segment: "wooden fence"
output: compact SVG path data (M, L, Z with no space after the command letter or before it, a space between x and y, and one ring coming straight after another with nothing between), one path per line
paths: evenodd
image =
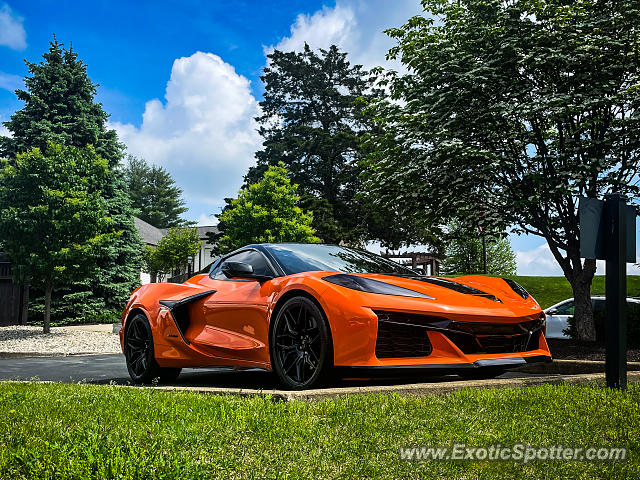
M0 254L0 326L15 325L26 324L28 309L29 288L22 285L13 283L11 265L7 259Z

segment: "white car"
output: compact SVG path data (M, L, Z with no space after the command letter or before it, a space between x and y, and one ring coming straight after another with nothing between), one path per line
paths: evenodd
M569 298L558 303L544 310L546 315L546 338L570 339L570 337L564 334L563 331L568 328L568 318L574 315L574 298ZM600 310L605 311L605 296L591 296L593 311ZM640 305L640 299L627 297L627 304Z

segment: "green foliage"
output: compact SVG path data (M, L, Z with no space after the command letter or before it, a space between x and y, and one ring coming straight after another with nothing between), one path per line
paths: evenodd
M453 221L448 224L447 235L450 239L447 243L445 260L440 268L443 274L475 274L484 272L482 238L480 232L464 228L459 222ZM506 234L500 235L486 235L487 274L502 276L516 274L516 258Z
M640 460L640 385L631 381L627 393L597 385L548 385L524 388L468 389L445 395L421 397L375 394L346 396L324 401L276 401L268 396L212 395L112 386L0 382L0 477L10 479L184 479L230 478L239 479L283 478L302 479L329 478L388 480L404 478L489 479L616 479L637 478ZM626 461L537 461L526 464L504 461L399 461L399 446L451 446L458 442L474 447L496 444L509 447L516 443L548 447L555 445L594 447L627 446L628 453Z
M0 235L3 250L9 255L16 277L44 288L49 298L54 285L81 279L89 274L96 266L102 251L109 247L117 233L112 231L112 220L106 214L106 202L101 194L108 179L107 162L98 155L92 147L80 149L50 143L44 154L37 147L17 156L14 161L3 160L0 172ZM45 314L45 330L48 330L49 317Z
M54 38L47 53L43 54L44 62L38 63L26 62L30 75L24 79L26 90L16 90L16 96L26 104L22 109L14 113L4 125L12 133L11 137L0 137L0 156L11 158L34 147L38 147L45 152L48 142L75 146L80 148L93 144L97 153L109 162L109 169L115 169L122 155L115 131L106 129L105 125L108 118L100 103L93 102L97 86L88 78L86 65L80 60L72 48L66 49Z
M520 231L544 237L578 298L588 298L588 286L595 271L595 260L580 261L576 197L598 197L615 190L636 197L639 191L635 181L640 169L640 123L637 118L640 104L640 29L640 10L634 0L584 0L579 2L524 0L462 0L458 2L424 0L427 16L413 17L405 26L387 31L399 44L389 52L391 58L400 60L410 71L405 75L390 75L385 78L394 101L380 101L373 110L382 130L371 138L365 189L371 201L381 209L397 208L398 222L435 227L453 217L461 217L470 228L503 231L508 224ZM580 313L582 338L593 337L590 309Z
M170 272L187 264L188 259L199 252L200 248L200 240L196 228L175 228L170 228L165 236L160 240L155 248L147 246L145 250L144 261L144 270L152 276L152 279L160 277L160 279Z
M43 151L49 141L82 148L91 144L97 153L109 163L108 180L100 192L106 203L107 214L112 220L112 229L121 233L113 244L104 249L98 261L98 267L90 277L84 281L66 282L53 292L53 323L94 322L102 318L110 318L122 309L132 290L139 285L143 246L135 227L131 205L119 167L122 156L122 146L118 143L115 131L106 128L107 116L100 103L95 103L96 85L88 78L86 66L71 48L66 49L54 39L49 50L43 55L44 61L40 63L27 62L30 74L25 80L26 90L17 90L17 95L25 104L22 109L14 113L4 125L12 132L12 137L0 137L0 150L13 162L17 154L35 146ZM30 305L30 314L37 318L43 310L42 299L35 288L30 295L36 305Z
M259 131L264 138L264 149L256 153L257 165L251 168L245 178L246 185L259 181L268 167L283 162L294 183L298 184L303 205L313 213L313 226L318 236L326 243L361 243L367 236L367 216L355 196L360 186L358 161L362 158L361 140L371 126L363 111L366 99L374 94L368 73L359 65L352 66L335 45L316 54L306 44L303 52L283 52L276 50L268 55L269 63L261 77L265 87L264 99L260 102L261 114L257 119L260 126Z
M316 243L320 240L314 236L312 225L312 214L303 211L298 205L299 198L296 194L297 186L291 183L286 169L282 163L267 168L260 181L240 190L238 198L231 201L230 206L218 217L224 225L224 234L219 240L218 249L222 254L251 243L278 242Z
M158 228L184 227L188 222L180 217L187 209L182 198L182 191L175 183L169 172L162 167L154 165L148 165L144 159L129 156L124 172L129 194L133 208L137 210L139 218Z

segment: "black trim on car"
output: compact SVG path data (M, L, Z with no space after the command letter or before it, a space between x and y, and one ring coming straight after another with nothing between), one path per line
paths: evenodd
M369 377L406 374L413 375L421 371L430 373L455 374L456 371L497 367L503 367L507 368L520 366L526 364L547 363L552 361L551 356L541 355L536 356L484 359L471 363L451 363L435 364L401 365L365 366L338 366L334 367L338 373L348 376L364 376Z
M494 295L458 282L438 277L420 276L403 276L403 278L407 278L428 283L455 291L462 294L480 297L496 302L501 303L503 302Z
M513 280L506 278L502 278L512 290L524 299L526 299L530 297L530 295L525 288Z
M274 278L282 276L282 268L278 265L278 269L274 267L274 262L270 255L267 255L266 250L258 245L248 245L231 252L215 261L209 272L209 276L212 280L214 272L229 258L235 255L248 251L254 251L261 255L265 260L268 267L270 268ZM228 281L252 281L247 279L224 279Z
M185 338L184 333L188 327L189 321L188 309L184 308L189 304L208 296L216 292L216 290L210 290L202 292L177 300L159 300L159 304L165 307L169 310L172 317L176 325L176 327L183 341L188 345L191 343Z

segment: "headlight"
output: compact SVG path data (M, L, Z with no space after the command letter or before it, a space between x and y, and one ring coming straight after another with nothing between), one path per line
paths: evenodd
M420 298L433 299L431 296L412 290L369 278L346 274L336 274L322 278L326 281L347 288L369 293L410 297Z

